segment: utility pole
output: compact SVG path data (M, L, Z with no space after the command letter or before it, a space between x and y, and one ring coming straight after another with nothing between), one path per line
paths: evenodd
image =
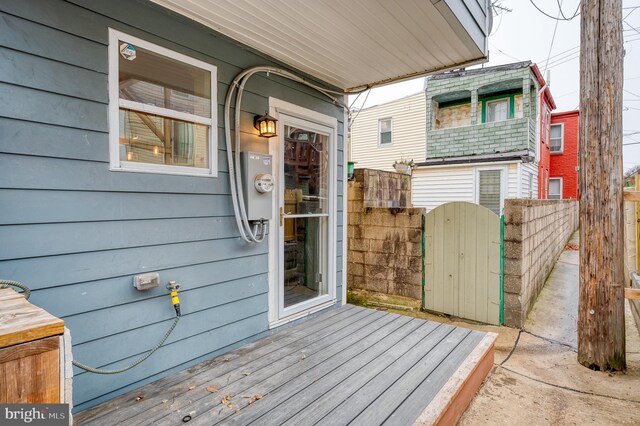
M582 0L581 9L580 91L579 149L580 223L580 291L578 329L578 361L585 366L597 370L621 370L626 368L625 349L624 295L625 274L624 269L622 146L622 100L623 66L622 11L621 0Z

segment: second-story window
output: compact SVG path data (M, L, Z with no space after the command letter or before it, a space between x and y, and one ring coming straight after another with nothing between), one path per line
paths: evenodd
M563 153L563 124L554 124L550 126L550 153Z
M379 136L379 144L382 145L391 144L392 140L392 118L387 118L385 119L380 119L378 124Z
M486 122L494 122L507 120L509 117L509 98L504 98L506 99L502 99L491 101L486 102Z

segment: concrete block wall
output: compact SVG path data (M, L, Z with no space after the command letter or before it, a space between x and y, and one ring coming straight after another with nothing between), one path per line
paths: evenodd
M505 203L504 260L504 315L505 325L522 328L526 317L567 241L578 226L578 202L574 200L553 200L507 199Z
M356 288L420 299L422 280L422 220L425 210L406 207L376 207L369 204L391 202L395 203L411 195L404 194L407 189L410 194L410 177L400 174L367 169L356 170L355 179L348 184L348 225L347 282L348 288ZM370 199L376 194L387 194L394 199ZM387 189L394 184L401 187L394 190Z
M411 206L411 176L399 173L370 169L356 169L354 172L354 182L359 183L363 193L361 199L362 207L394 208Z

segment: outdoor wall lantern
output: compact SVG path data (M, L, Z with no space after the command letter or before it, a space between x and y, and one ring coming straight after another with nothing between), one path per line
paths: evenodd
M254 126L259 132L259 136L269 138L272 137L277 136L276 129L276 125L277 119L265 113L266 115L256 116L254 120Z

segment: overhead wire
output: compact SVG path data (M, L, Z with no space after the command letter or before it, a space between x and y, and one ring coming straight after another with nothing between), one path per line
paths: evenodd
M354 118L350 120L350 122L349 126L352 127L361 110L364 109L364 105L365 105L368 98L371 92L371 88L370 88L362 103L361 108L359 108Z
M543 73L546 73L549 61L549 58L551 54L555 39L558 26L559 20L556 20L553 33L551 42L548 54ZM558 18L560 15L564 16L563 12L562 11L562 4L563 0L557 0L559 8Z
M575 12L574 13L571 17L567 18L566 17L560 18L560 15L564 16L561 10L558 16L559 17L555 17L542 10L533 0L529 0L532 5L541 13L551 19L553 19L559 21L570 21L577 17L580 13L580 10L581 2L579 2Z

